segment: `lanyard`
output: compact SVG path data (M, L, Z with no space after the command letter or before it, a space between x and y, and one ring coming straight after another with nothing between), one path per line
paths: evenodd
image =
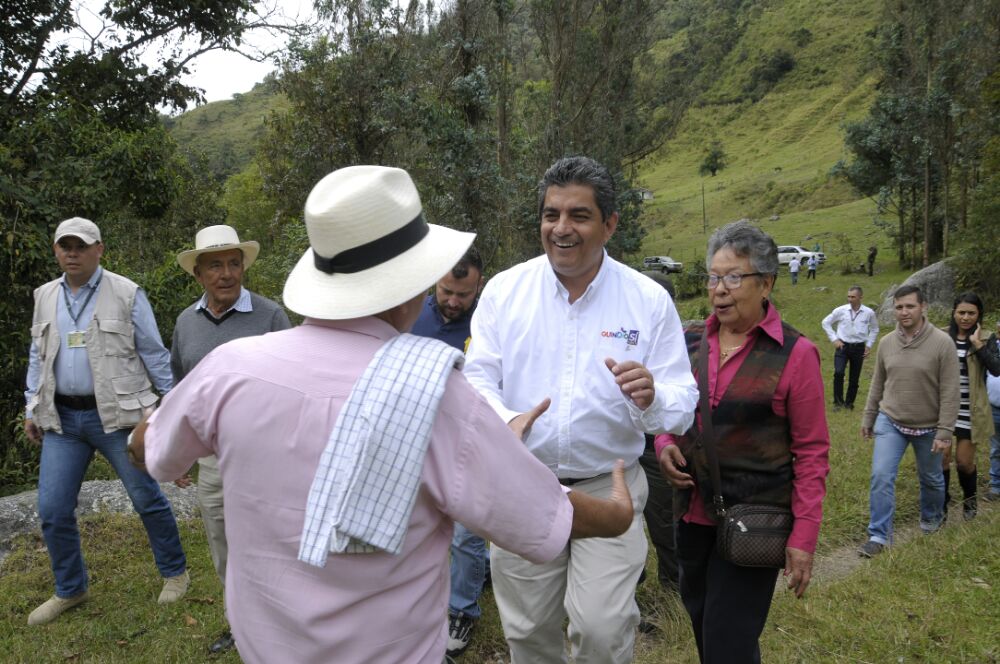
M99 286L101 279L100 277L95 283L88 294L78 312L75 315L67 293L67 290L64 283L63 291L64 299L67 310L73 322L75 329L79 319L88 304Z

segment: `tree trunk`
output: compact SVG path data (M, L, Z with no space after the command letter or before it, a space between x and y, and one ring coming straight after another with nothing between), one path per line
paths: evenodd
M917 186L910 186L911 202L911 226L910 249L910 269L916 269L917 259L917 230L918 226L917 209Z
M942 212L943 212L942 241L942 254L944 258L948 258L949 240L949 202L950 188L949 184L950 170L947 158L943 163L943 180L944 186Z
M905 247L906 240L905 229L905 197L906 193L903 185L899 183L897 211L899 227L897 240L898 252L898 259L900 267L904 267L906 254Z
M930 157L925 157L924 172L923 211L923 243L922 266L927 267L930 263L930 240L931 236L930 229L930 165Z

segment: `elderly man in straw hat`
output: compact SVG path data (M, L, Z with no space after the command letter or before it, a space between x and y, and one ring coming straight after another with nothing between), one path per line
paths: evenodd
M168 353L161 340L151 306L142 289L130 280L100 267L104 248L99 227L89 220L75 216L60 223L54 235L54 254L64 274L36 289L27 380L25 432L30 440L42 445L37 508L55 580L55 595L31 612L28 618L29 625L44 625L88 598L88 581L75 514L81 484L94 452L99 452L113 465L147 531L157 567L165 580L159 603L174 602L184 595L189 584L185 557L171 505L151 476L132 467L126 456L127 433L139 422L143 407L154 405L159 396L172 388Z
M204 288L204 294L178 316L174 329L171 350L171 368L176 385L210 352L227 341L290 328L290 321L280 305L242 287L242 275L254 262L259 252L259 244L255 241L240 241L236 230L227 225L215 225L200 230L196 235L194 249L181 252L177 257L178 264ZM223 491L217 458L213 455L200 458L197 489L199 502L214 567L225 586L227 545L223 510ZM227 630L208 647L213 654L233 647L232 634Z
M462 353L440 341L406 334L420 313L426 291L462 257L475 236L426 223L416 189L405 170L373 166L355 166L335 171L316 184L305 204L305 218L311 246L286 280L285 305L306 317L303 325L286 331L233 341L204 359L136 433L132 446L137 463L145 459L153 476L169 480L182 474L192 459L214 453L219 458L230 547L226 604L240 656L247 662L398 662L440 664L446 651L447 553L455 520L531 559L542 562L559 554L570 536L608 536L625 531L633 517L632 503L620 469L608 501L564 490L461 376Z

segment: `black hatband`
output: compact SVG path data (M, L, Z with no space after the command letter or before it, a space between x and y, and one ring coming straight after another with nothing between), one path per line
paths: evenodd
M324 257L314 253L314 264L317 269L327 274L340 273L356 273L376 266L394 258L415 246L429 233L429 227L421 212L412 220L398 229L380 238L337 254L332 257Z

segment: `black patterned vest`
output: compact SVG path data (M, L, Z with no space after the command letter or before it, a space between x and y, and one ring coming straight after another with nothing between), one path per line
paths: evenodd
M758 332L754 344L711 415L716 438L715 445L718 455L723 497L727 506L743 503L757 503L790 506L793 475L790 432L787 419L776 414L772 407L772 399L792 349L801 334L782 321L784 344L780 345L766 333ZM716 489L712 484L708 461L702 442L702 433L697 420L691 429L676 440L696 480L706 513L714 519L712 500ZM697 367L704 324L685 329L685 334L692 366ZM678 518L687 512L692 490L680 490L675 493L674 517Z

